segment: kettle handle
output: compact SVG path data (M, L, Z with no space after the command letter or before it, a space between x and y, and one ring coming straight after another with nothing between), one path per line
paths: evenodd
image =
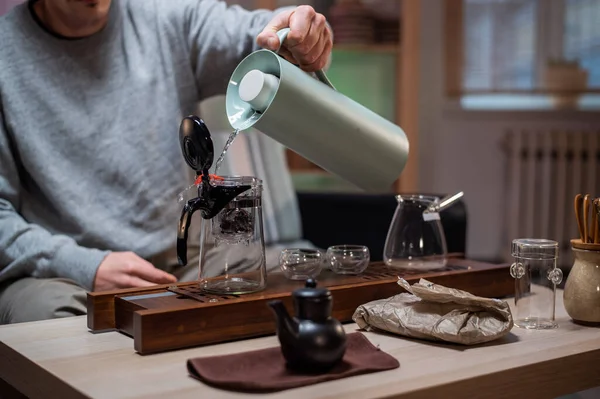
M323 83L325 84L334 90L336 90L335 88L328 78L323 70L319 70L315 72L316 77ZM282 45L291 29L289 28L285 28L280 30L276 33L280 41L280 45L276 52L277 53L279 53L279 49L280 51Z

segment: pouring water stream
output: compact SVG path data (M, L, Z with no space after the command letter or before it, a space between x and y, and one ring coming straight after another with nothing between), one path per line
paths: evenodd
M229 148L239 133L239 129L235 129L230 135L219 157L216 162L214 174L217 175L224 158Z
M217 175L221 165L227 152L229 148L233 143L233 142L238 135L240 131L239 129L235 129L229 136L220 155L215 164L215 169L214 174ZM188 196L191 190L197 189L197 185L194 183L185 188L184 190L178 193L177 200L179 202L183 202L189 200ZM196 192L192 192L191 195L195 196Z

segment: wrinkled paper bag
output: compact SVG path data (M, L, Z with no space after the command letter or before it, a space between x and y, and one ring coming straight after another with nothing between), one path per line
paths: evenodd
M399 278L398 284L409 292L399 294L387 299L373 301L360 306L356 310L352 318L363 330L377 329L413 338L442 341L470 345L491 341L503 337L513 328L513 320L510 308L506 301L475 296L467 292L438 285L423 279L411 286L406 280Z

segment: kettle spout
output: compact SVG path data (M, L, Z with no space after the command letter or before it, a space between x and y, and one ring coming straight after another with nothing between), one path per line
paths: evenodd
M293 319L290 316L285 306L281 300L274 300L267 303L269 304L276 317L277 323L277 330L279 335L283 337L296 338L298 334L299 327L298 322Z

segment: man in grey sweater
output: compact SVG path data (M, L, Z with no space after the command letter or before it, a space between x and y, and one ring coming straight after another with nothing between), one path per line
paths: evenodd
M85 290L104 290L176 282L173 263L176 231L180 208L175 196L189 183L188 172L179 149L177 129L182 116L193 112L198 101L224 92L228 78L241 59L260 46L274 50L280 45L275 31L288 26L292 29L282 49L282 55L308 72L320 69L327 63L332 47L331 33L323 16L306 6L275 11L250 11L215 0L36 0L22 4L0 19L0 220L0 324L85 314Z

